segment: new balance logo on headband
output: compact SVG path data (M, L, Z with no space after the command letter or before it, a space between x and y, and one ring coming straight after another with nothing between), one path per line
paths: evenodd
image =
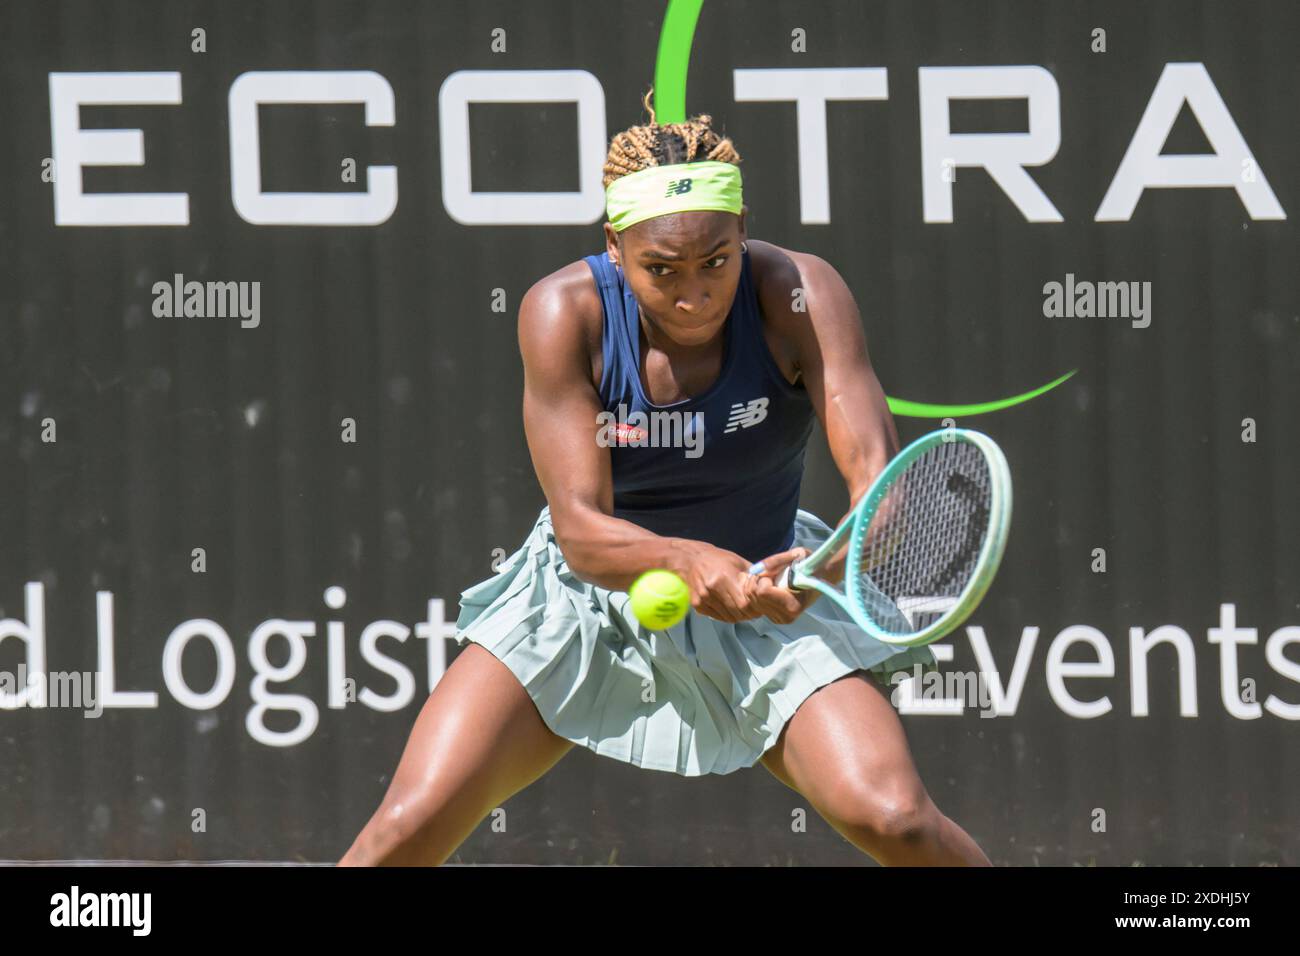
M725 434L733 432L740 428L747 428L760 423L767 417L767 407L770 401L766 396L751 400L747 403L733 403L724 433Z
M685 178L678 180L673 180L669 182L665 198L668 198L674 195L681 195L691 191L692 178Z

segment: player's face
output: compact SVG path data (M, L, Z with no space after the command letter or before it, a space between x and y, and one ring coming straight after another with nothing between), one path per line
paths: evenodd
M720 334L734 299L742 268L741 242L745 239L743 208L741 215L709 210L683 212L647 220L617 234L607 223L606 232L610 255L617 259L645 317L673 341L681 345L702 345Z

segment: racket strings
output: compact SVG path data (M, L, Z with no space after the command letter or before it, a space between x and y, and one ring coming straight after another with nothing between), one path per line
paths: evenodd
M992 475L982 449L964 440L938 443L910 464L890 486L869 522L855 532L859 573L845 577L852 599L885 630L899 634L919 631L951 610L974 573L988 529L992 496Z

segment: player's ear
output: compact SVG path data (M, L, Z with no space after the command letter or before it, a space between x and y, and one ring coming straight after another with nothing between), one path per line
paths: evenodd
M619 247L619 236L610 223L606 222L603 227L606 239L607 251L607 256L612 264L617 264L621 259L621 251Z

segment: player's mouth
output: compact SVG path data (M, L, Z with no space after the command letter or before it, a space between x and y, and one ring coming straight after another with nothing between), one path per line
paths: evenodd
M707 341L721 330L726 318L726 312L703 320L685 319L676 313L669 322L647 313L642 309L643 313L661 333L682 345L697 345Z
M719 330L726 316L720 316L701 321L686 321L676 318L672 323L663 325L665 328L675 332L693 337L703 332Z

